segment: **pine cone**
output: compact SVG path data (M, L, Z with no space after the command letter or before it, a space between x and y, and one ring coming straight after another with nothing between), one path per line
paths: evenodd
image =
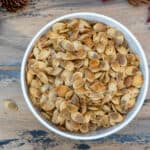
M28 0L0 0L1 6L5 8L9 11L14 12L23 7L27 4Z
M143 3L147 3L146 4L150 3L150 0L128 0L129 3L135 6L137 6Z

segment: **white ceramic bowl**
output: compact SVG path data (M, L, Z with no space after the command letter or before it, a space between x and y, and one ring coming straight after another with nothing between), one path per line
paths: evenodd
M55 133L67 138L79 140L92 140L102 138L112 134L118 131L128 125L133 119L139 111L141 108L147 93L149 80L149 76L148 65L146 57L142 48L140 44L131 32L123 25L117 21L109 17L102 15L94 13L90 13L86 12L84 13L76 13L70 14L63 16L51 21L42 28L34 37L31 41L27 48L23 58L21 69L21 85L24 97L27 104L30 110L41 124L42 124L46 127L51 131L55 132ZM141 89L140 88L140 93L137 99L137 101L134 107L127 115L124 121L112 127L105 129L101 129L85 134L80 134L68 132L65 132L60 130L49 122L45 120L35 108L32 104L28 95L26 82L25 79L25 68L27 61L29 55L36 40L49 30L53 24L59 21L66 19L71 19L74 18L82 18L87 20L92 21L102 22L116 28L122 32L124 33L125 38L128 42L129 46L131 47L133 51L139 55L141 63L140 66L141 69L144 77L144 83Z

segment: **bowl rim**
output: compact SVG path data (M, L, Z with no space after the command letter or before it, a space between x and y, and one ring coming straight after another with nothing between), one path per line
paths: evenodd
M67 14L65 15L52 20L53 21L50 21L39 30L32 39L28 45L24 54L21 66L21 76L20 74L21 81L21 86L24 98L26 102L28 107L32 113L41 124L42 124L51 131L61 136L72 139L77 140L93 140L103 138L116 132L117 132L127 126L135 117L141 108L143 104L148 90L149 78L149 73L147 59L145 55L144 51L137 39L135 37L124 25L112 18L101 14L90 12L77 12L79 13L75 13ZM45 33L45 30L49 29L51 26L53 24L59 21L69 18L69 17L80 18L80 16L92 16L94 17L105 18L105 19L110 21L117 25L119 28L119 26L124 29L123 30L127 32L127 33L134 41L140 51L141 54L143 59L143 63L145 67L145 79L143 80L146 80L145 84L144 89L140 103L137 106L135 110L128 119L123 121L121 125L116 128L115 128L112 130L102 134L97 134L86 137L77 135L73 135L72 133L65 132L60 130L57 128L55 128L47 122L45 121L43 117L41 117L35 108L32 104L29 97L28 96L25 78L25 69L28 56L31 51L34 44L39 37Z

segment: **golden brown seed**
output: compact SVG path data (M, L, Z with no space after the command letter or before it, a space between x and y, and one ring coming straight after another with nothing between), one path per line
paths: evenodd
M44 70L46 68L47 64L44 62L40 61L36 61L33 65L34 70L35 69Z
M127 66L125 72L127 75L134 75L137 69L136 70L135 66Z
M118 47L117 46L117 50L120 54L127 55L128 51L129 50L122 46Z
M73 91L71 90L67 92L65 96L65 99L70 99L73 94Z
M131 94L129 93L126 94L121 97L121 103L122 107L124 105L126 105L126 104L131 98Z
M132 88L129 88L128 92L130 93L132 98L135 98L139 93L139 89L131 87Z
M94 47L93 46L93 42L91 38L89 37L86 38L81 41L90 48Z
M92 68L97 68L98 67L100 63L98 59L91 59L89 63L89 67Z
M67 120L65 124L66 128L70 131L78 131L80 128L80 124L75 122L71 120Z
M116 105L119 105L120 103L120 98L118 97L113 97L112 99L112 103Z
M73 19L69 21L67 25L68 28L72 28L76 27L79 22L79 20L77 19Z
M63 80L66 86L71 86L72 84L72 77L73 73L71 71L65 70L61 73L61 80Z
M75 72L72 77L72 79L73 81L82 80L83 74L82 72Z
M103 71L108 71L110 68L108 61L107 60L105 61L101 61L100 64L100 69Z
M65 66L64 67L66 70L73 71L75 67L74 63L71 61L67 61L66 63L65 61Z
M107 30L107 34L109 38L115 38L116 37L116 33L117 33L116 29L112 28L110 28Z
M130 76L129 76L125 78L124 83L126 87L130 87L132 84L132 80L134 79Z
M68 40L64 40L61 42L62 48L63 48L68 51L73 51L74 49L72 42L71 42Z
M77 112L73 112L72 114L71 112L71 116L72 120L78 123L84 123L85 121L84 117L81 113Z
M31 87L38 88L40 88L41 84L40 80L38 79L33 79L31 82Z
M75 33L74 31L70 37L70 40L73 41L80 39L79 38L79 30L76 30Z
M38 59L38 54L39 56L40 51L36 46L33 50L33 54L36 59Z
M111 112L111 108L107 105L103 105L103 111L106 113Z
M125 88L125 85L123 80L119 79L118 78L117 83L118 89L122 89Z
M65 97L66 94L69 89L67 86L63 85L59 85L57 88L57 95L60 97Z
M74 41L73 44L75 50L78 51L83 49L83 46L81 42L79 41Z
M133 78L132 85L138 88L140 88L141 87L143 83L143 79L142 75L135 75Z
M59 113L56 109L53 113L52 120L53 123L58 124L59 124L59 122L58 117Z
M85 77L89 82L93 82L95 80L95 76L94 73L90 72L92 71L86 70L85 71Z
M67 110L68 105L67 101L65 101L63 100L60 104L59 108L60 112Z
M118 62L114 62L112 63L111 64L111 68L116 72L120 72L120 68L121 70L119 63Z
M87 54L86 51L82 50L78 51L75 53L75 59L81 59L81 60L86 58Z
M84 61L83 65L86 67L88 67L89 63L89 60L86 58Z
M123 120L123 116L120 114L116 112L112 112L111 114L110 112L109 118L110 116L110 121L111 125L113 125L122 121Z
M126 66L127 64L127 60L126 56L122 54L118 54L117 57L117 61L119 62L120 66Z
M28 86L30 83L31 83L34 76L33 75L29 70L26 75L27 81Z
M105 49L105 54L109 56L115 56L115 54L116 56L115 49L114 45L108 45Z
M68 109L71 113L76 112L78 111L78 107L76 105L72 104L68 104L67 107Z
M82 67L84 62L82 61L84 60L75 60L74 63L74 67L78 69Z
M136 100L135 98L131 98L130 101L129 101L127 106L128 108L129 109L133 108L135 104Z
M88 124L82 124L80 127L81 134L82 133L87 133L89 130Z
M42 50L39 54L38 58L39 60L43 60L47 59L50 54L50 51L48 50Z
M115 82L110 82L108 85L108 91L111 92L116 92L117 90L117 82L113 81Z
M97 52L99 53L103 53L105 51L105 47L106 47L102 42L100 45L99 43L96 47Z
M40 91L39 89L31 87L29 90L30 95L37 98L40 97L41 92Z
M53 100L47 100L43 103L42 108L42 109L46 111L50 111L54 109L55 108L55 104Z
M73 87L74 89L78 89L82 87L83 85L84 84L82 78L81 80L77 80L73 82Z
M124 37L122 33L121 32L117 32L115 39L116 44L119 45L123 44L124 40Z
M41 92L43 93L47 91L51 86L48 84L44 84L44 85L40 87Z
M46 85L48 83L48 79L47 75L43 72L39 72L37 75L41 82L45 83Z
M63 80L61 78L57 77L55 79L55 86L58 86L63 84Z
M99 54L97 52L89 51L88 54L88 58L91 59L98 59L99 58Z
M59 66L60 64L60 60L58 59L53 58L52 62L52 66L55 68Z
M91 89L96 92L104 92L106 90L106 86L103 84L99 82L96 82L91 85Z
M56 101L55 105L58 110L60 109L60 106L64 100L65 99L61 97L57 97L56 100Z
M65 29L66 25L66 24L59 22L61 23L56 23L52 26L52 30L57 33L57 32L61 32L60 31Z
M100 23L96 23L93 27L93 29L97 32L103 32L107 30L107 26L104 24Z

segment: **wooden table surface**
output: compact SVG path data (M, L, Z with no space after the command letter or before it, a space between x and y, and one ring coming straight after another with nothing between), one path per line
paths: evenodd
M147 6L143 6L136 8L130 5L124 0L114 0L107 2L109 3L102 4L100 0L31 0L27 8L16 13L8 13L1 9L0 12L0 150L6 149L7 150L42 150L46 149L53 150L99 150L105 150L109 149L114 150L150 150L150 89L147 98L141 110L136 117L126 128L115 134L106 138L94 141L76 141L63 138L49 131L38 122L28 109L23 97L20 85L20 67L23 55L29 42L38 30L49 21L57 17L68 13L85 11L86 12L95 12L112 17L116 19L128 27L135 35L142 45L150 62L150 31L145 24L145 22L147 15ZM8 98L12 99L16 102L20 111L14 112L4 109L3 100Z

